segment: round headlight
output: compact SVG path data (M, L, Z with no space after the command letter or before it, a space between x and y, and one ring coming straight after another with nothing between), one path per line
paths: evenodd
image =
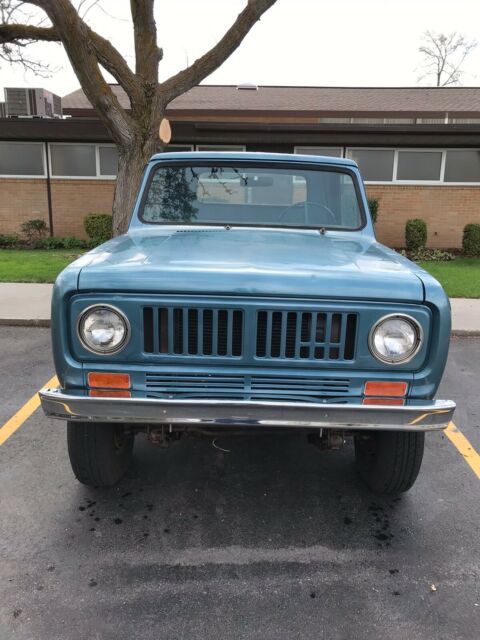
M394 364L404 363L412 359L419 349L421 345L422 337L422 331L418 322L409 316L397 315L392 315L381 319L375 324L370 333L369 338L369 346L374 357L382 362Z
M80 315L78 323L78 333L83 345L87 350L100 354L110 354L117 353L126 346L129 338L129 325L125 316L117 308L106 305L97 305L88 308Z

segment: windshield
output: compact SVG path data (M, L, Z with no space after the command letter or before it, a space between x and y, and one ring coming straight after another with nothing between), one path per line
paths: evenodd
M358 229L363 225L362 216L353 174L345 170L334 170L323 167L318 169L306 169L299 167L279 168L268 166L229 166L209 164L205 166L157 166L147 188L140 216L145 222L169 224L259 225L264 226L331 228L350 230Z

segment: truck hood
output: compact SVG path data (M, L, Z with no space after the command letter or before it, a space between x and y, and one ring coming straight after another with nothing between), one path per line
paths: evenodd
M312 230L205 227L153 227L149 226L116 238L82 257L77 263L80 268L78 283L79 291L101 291L249 295L380 300L420 302L424 299L423 286L415 265L370 237L352 233L327 231L324 235Z

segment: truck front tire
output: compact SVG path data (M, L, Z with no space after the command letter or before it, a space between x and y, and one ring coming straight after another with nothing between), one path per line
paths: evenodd
M68 451L73 472L78 480L85 485L96 487L107 487L116 484L125 474L131 462L133 450L134 436L126 430L124 425L75 422L67 422L67 433Z
M355 456L358 473L370 490L382 494L393 495L408 491L414 483L418 475L422 463L424 448L424 432L390 431L380 431L378 432L365 433L355 437Z

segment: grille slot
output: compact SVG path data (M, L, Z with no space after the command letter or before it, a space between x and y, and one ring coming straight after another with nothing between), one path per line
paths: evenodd
M236 309L210 309L186 307L143 307L144 352L149 353L158 353L168 355L206 357L241 357L243 352L244 311Z
M147 373L145 379L145 385L148 397L219 398L237 398L257 400L266 399L277 400L286 399L302 401L318 401L324 399L343 398L352 394L351 380L338 378L320 378L265 375L232 374L158 373Z
M257 312L257 329L256 354L257 358L274 359L331 360L353 360L354 356L356 338L357 316L353 313L321 312L294 312L262 310Z

